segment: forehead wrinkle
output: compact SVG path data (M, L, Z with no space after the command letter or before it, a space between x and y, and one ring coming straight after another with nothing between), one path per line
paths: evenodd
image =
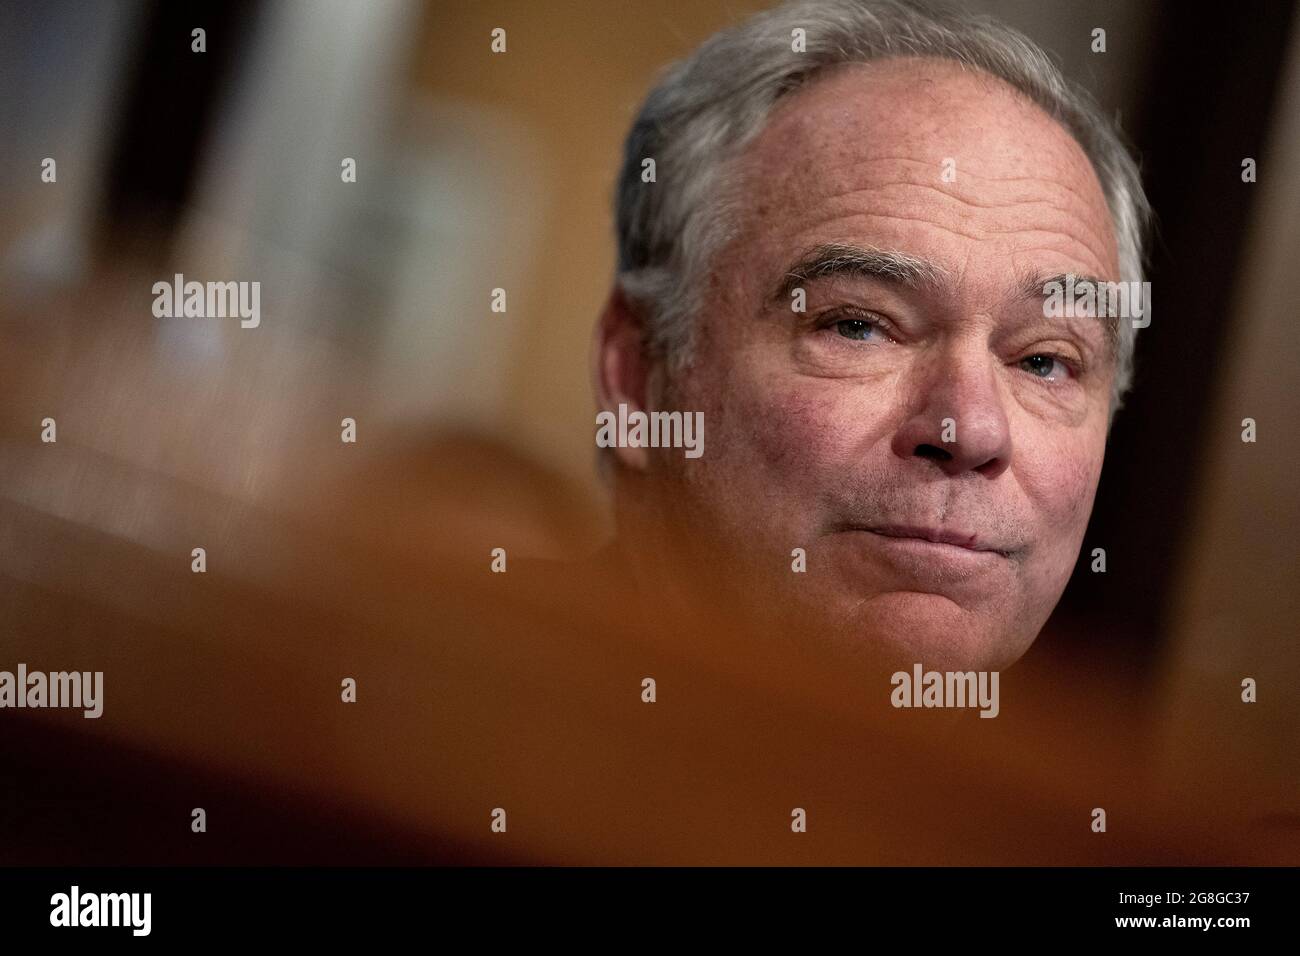
M946 185L954 188L940 191L959 199L954 193L955 188L959 188L968 180L973 179L996 185L1027 185L1061 190L1077 200L1084 209L1094 210L1095 201L1100 200L1109 218L1109 207L1105 205L1105 197L1098 182L1096 191L1088 191L1070 184L1060 178L1045 178L1041 176L1015 175L1000 175L992 172L982 173L971 167L969 160L963 160L958 179ZM818 168L835 172L886 163L898 163L924 170L926 174L925 180L895 180L940 189L932 185L936 163L932 160L921 160L908 155L851 156L838 163L834 161L818 164ZM801 166L790 166L791 173L796 174L812 167L806 163ZM1095 180L1095 172L1089 164L1081 168ZM980 205L963 199L971 205ZM813 142L813 146L824 145Z
M890 214L878 211L870 211L850 214L839 218L843 219L860 218L871 218L896 221L914 225L922 222L927 226L955 235L975 243L987 242L990 235L1004 234L1000 231L978 234L963 231L927 218L923 219L913 215L907 216ZM1031 231L1047 233L1069 239L1073 239L1066 233L1058 233L1040 229ZM1068 255L1060 250L1053 250L1048 247L1039 247L1047 251L1051 251L1061 255ZM1021 253L1029 250L1015 250ZM833 218L824 222L834 222ZM1017 232L1023 230L1012 230L1008 232ZM1086 245L1080 244L1086 250ZM1090 254L1093 250L1087 250Z
M1025 249L1017 250L1017 256L1026 256L1032 253L1039 252L1050 253L1054 255L1075 258L1069 250L1052 246L1034 246ZM1097 274L1102 275L1110 274L1113 270L1106 268L1102 265L1102 260L1098 259L1096 264L1101 267L1096 270ZM1077 276L1088 272L1088 269L1072 269L1073 273ZM1076 240L1072 240L1085 250L1091 252L1086 245ZM1058 233L1051 233L1057 236L1063 235ZM1075 261L1084 261L1080 259Z
M1104 261L1108 256L1114 241L1108 241L1106 236L1096 234L1091 226L1085 222L1083 217L1047 199L1014 199L1004 203L976 203L929 184L911 183L907 184L936 192L945 198L975 209L1009 211L1017 207L1028 206L1045 206L1071 223L1082 227L1083 236L1078 237L1063 231L1043 226L1011 226L999 228L992 224L980 227L986 235L1007 235L1039 233L1067 236L1076 241L1100 261ZM1103 254L1098 255L1097 248L1105 250ZM1107 236L1113 232L1107 228Z
M1041 233L1065 237L1079 244L1101 265L1109 261L1116 252L1113 227L1108 220L1103 233L1098 235L1091 220L1095 217L1083 214L1091 210L1071 211L1047 199L1012 199L1005 203L979 203L968 200L928 183L899 181L887 183L849 186L819 197L808 208L807 217L816 217L821 205L840 202L864 192L884 195L900 186L915 186L938 194L937 206L944 199L969 207L994 212L1010 212L1019 206L1044 206L1058 214L1064 221L1056 228L1034 223L1001 226L997 221L988 224L970 223L980 230L979 236L954 227L965 223L946 226L928 216L921 218L926 209L918 209L915 216L895 216L873 207L878 204L869 202L861 214L908 221L924 222L971 240L980 241L990 236ZM1067 230L1066 225L1079 228Z
M827 104L821 81L793 95L775 109L767 127L747 153L745 165L768 181L768 197L798 195L799 204L806 204L807 186L832 174L892 162L904 177L913 170L935 171L935 159L914 159L917 152L940 154L944 128L939 122L928 124L924 137L895 124L892 116L867 100L867 108L837 115L846 122L829 124L819 119L828 110L839 111L839 103ZM1070 131L1032 102L1026 102L1030 113L1042 114L1032 122L1034 136L1051 131L1052 136L1031 153L996 151L991 159L973 156L974 168L963 158L959 180L945 191L927 183L917 183L974 208L985 205L957 194L974 179L979 184L1004 186L1018 196L1031 189L1063 193L1080 203L1074 212L1043 198L1023 201L1046 202L1071 221L1071 228L1060 230L1071 237L1085 231L1090 254L1102 263L1110 263L1118 256L1118 238L1113 213L1092 162ZM806 144L794 160L787 159L791 130ZM1024 167L1039 153L1039 168L1054 173L1045 178ZM871 86L892 84L887 75L863 78ZM868 126L883 135L863 138L852 133ZM944 76L923 76L928 85L942 86ZM986 102L993 90L985 88L972 102ZM940 101L949 115L956 108L949 98ZM885 150L884 155L860 155L879 146ZM850 186L831 195L843 196L856 190ZM1006 168L1011 175L997 175L997 168ZM924 96L931 97L935 89L927 89ZM960 228L948 231L962 235ZM910 149L913 155L899 154Z
M846 182L851 174L864 167L891 161L924 168L930 174L925 179L932 180L936 165L904 157L862 159L855 157L838 162L834 160L813 163L805 154L795 162L783 162L769 151L767 155L752 155L746 165L747 181L752 184L768 183L762 190L766 204L804 211L804 218L817 215L819 206L844 202L861 193L875 193L885 198L907 186L919 186L928 193L937 193L936 204L944 200L994 214L1021 206L1045 206L1063 218L1070 227L1059 230L1066 236L1086 231L1089 249L1099 262L1107 262L1117 254L1115 227L1106 199L1099 189L1088 195L1056 178L979 176L963 171L963 175L997 186L1010 186L1005 201L982 202L964 195L977 191L961 189L963 179L945 189L907 174L908 170L895 168L893 177L864 182ZM1042 193L1062 193L1078 202L1076 208ZM989 234L1034 230L1013 228L988 229Z

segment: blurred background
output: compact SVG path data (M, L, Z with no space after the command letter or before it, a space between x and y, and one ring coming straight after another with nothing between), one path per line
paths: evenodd
M482 700L551 700L501 626L478 611L536 598L481 591L492 547L522 557L580 560L609 536L608 502L596 474L587 344L613 273L612 189L624 133L659 70L717 29L771 4L733 0L236 0L177 4L158 0L5 2L0 14L0 668L105 670L106 717L0 713L1 861L698 861L688 849L573 838L490 846L475 781L536 780L548 748L492 750ZM1300 22L1291 3L1262 2L1207 18L1175 0L970 0L1036 39L1122 123L1137 152L1157 219L1152 245L1153 325L1139 333L1136 387L1115 423L1097 504L1075 578L1022 671L1106 688L1095 704L1117 721L1103 736L1141 738L1136 750L1059 764L1060 738L1020 740L1024 785L1044 795L1094 758L1121 788L1134 767L1158 768L1169 794L1249 781L1252 841L1209 846L1194 861L1298 861L1300 749L1296 396L1300 334L1289 287L1300 250ZM152 284L178 273L189 279L261 281L261 323L154 318ZM243 823L196 850L187 826L197 790ZM1044 862L967 843L969 856L943 857L940 840L922 860ZM365 716L339 716L339 674L359 677ZM905 849L876 846L849 860L912 862ZM210 570L197 586L189 553L205 546ZM1259 703L1240 703L1242 678L1259 681ZM1179 831L1150 852L1178 860ZM339 442L342 418L357 421L356 445ZM1107 573L1089 571L1093 547L1106 548ZM44 418L57 420L57 444L39 441ZM600 702L563 720L602 721ZM506 30L506 53L490 52L493 29ZM1245 417L1257 421L1258 441L1240 440ZM1257 160L1257 182L1242 182L1243 159ZM495 288L506 289L507 311L491 311ZM1095 27L1106 29L1106 52L1092 51Z

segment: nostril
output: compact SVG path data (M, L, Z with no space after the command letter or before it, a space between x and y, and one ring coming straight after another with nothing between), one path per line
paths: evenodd
M936 446L928 444L920 444L914 450L914 454L919 457L926 458L938 461L948 461L952 460L952 455L948 452Z

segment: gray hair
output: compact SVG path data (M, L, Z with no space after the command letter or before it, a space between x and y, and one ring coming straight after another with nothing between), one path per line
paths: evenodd
M1116 236L1121 281L1143 280L1143 244L1150 212L1137 167L1118 130L1087 93L1067 80L1046 53L1022 33L984 16L930 7L913 0L798 0L759 14L711 37L688 58L670 67L645 101L627 137L616 197L619 288L644 315L647 348L679 370L688 364L695 342L695 320L711 260L733 230L738 196L728 192L727 164L758 134L775 102L831 67L905 56L945 58L1000 78L1031 99L1072 134L1090 160L1106 197ZM1135 332L1130 322L1119 320L1118 357L1111 407L1112 415L1131 383ZM791 41L794 28L806 30L806 50L795 53ZM655 159L655 186L642 182L643 161Z

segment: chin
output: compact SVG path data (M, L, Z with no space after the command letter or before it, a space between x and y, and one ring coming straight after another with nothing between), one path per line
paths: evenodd
M884 666L891 668L909 667L918 663L935 670L1002 670L1014 664L1031 645L1036 634L1009 627L1000 613L995 617L962 608L949 599L937 594L902 591L883 593L864 602L858 601L853 611L836 629L848 640L858 643L864 652Z

